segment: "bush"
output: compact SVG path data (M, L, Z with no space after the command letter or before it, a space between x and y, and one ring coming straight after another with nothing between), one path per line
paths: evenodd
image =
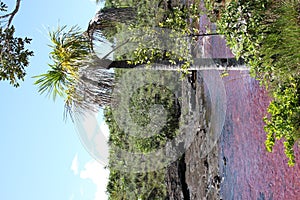
M264 128L267 133L267 139L265 143L268 151L271 152L276 140L280 140L281 138L285 139L284 145L285 149L285 153L289 160L288 163L291 167L295 164L295 160L293 147L296 141L300 139L300 81L299 77L294 78L290 77L287 82L285 82L279 85L278 86L273 93L274 99L270 104L268 109L269 117L265 117L264 120L266 124Z

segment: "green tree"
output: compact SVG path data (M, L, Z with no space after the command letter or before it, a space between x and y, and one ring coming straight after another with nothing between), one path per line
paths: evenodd
M106 71L92 67L90 62L93 58L93 53L91 53L90 45L90 41L86 33L84 33L76 26L72 27L68 30L66 26L63 26L52 32L49 32L52 44L52 52L49 53L53 63L49 64L50 70L46 73L33 77L37 79L35 83L39 88L40 94L45 93L49 96L52 96L54 100L58 94L65 99L65 104L68 111L72 111L69 109L78 108L92 110L98 109L96 105L102 106L110 100L106 93L110 89L110 85L112 81L112 74ZM102 81L100 83L99 81L101 77Z
M0 13L2 14L0 17L0 80L7 80L15 87L19 87L19 80L24 80L26 73L25 69L29 64L29 60L30 56L33 56L33 52L25 48L26 44L30 44L31 40L27 37L23 38L15 36L15 28L12 24L13 19L18 11L20 6L21 0L17 0L15 8L12 12L8 13L8 8L4 2L0 2Z

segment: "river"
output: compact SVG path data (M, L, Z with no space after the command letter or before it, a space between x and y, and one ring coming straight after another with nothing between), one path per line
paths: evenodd
M219 175L222 179L220 189L220 197L226 200L230 200L234 199L239 200L249 199L262 200L276 200L283 199L296 200L300 199L300 153L299 148L295 147L296 163L294 167L288 167L286 158L283 147L283 141L277 141L273 149L273 153L267 152L264 143L266 138L266 134L263 129L264 125L262 118L266 115L268 105L271 100L266 90L259 85L258 81L251 77L247 71L230 71L228 76L223 78L226 95L227 108L224 126L218 142ZM215 58L221 57L233 58L232 54L222 38L218 36L212 36L203 38L198 41L198 48L202 56L206 58L210 57ZM199 28L200 32L206 32L208 27L212 32L216 29L215 25L210 23L206 16L204 15L200 17ZM220 99L210 106L214 107L220 101L224 101L224 99ZM218 98L225 98L221 96Z

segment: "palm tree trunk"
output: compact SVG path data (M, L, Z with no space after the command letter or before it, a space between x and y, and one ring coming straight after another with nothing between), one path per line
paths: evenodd
M235 58L202 58L200 59L196 59L195 58L194 63L189 69L190 70L249 70L245 65L243 59L236 60ZM127 60L116 61L112 61L106 60L104 61L100 61L99 66L104 66L104 65L100 63L110 62L110 64L106 64L107 68L107 69L116 68L122 68L126 69L135 68L139 68L144 69L146 65L140 65L128 64ZM180 62L175 62L178 64L172 65L168 62L170 61L160 61L156 63L151 65L150 69L157 70L179 70L181 66L184 63Z
M237 60L234 58L200 58L194 60L194 64L189 67L188 70L249 70L249 68L244 64L244 60L242 59ZM173 65L167 64L163 64L157 63L159 64L155 64L149 69L158 70L179 70L181 66L181 64Z

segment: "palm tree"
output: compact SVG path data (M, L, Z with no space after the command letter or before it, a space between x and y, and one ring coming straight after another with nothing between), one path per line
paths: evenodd
M107 94L111 88L108 86L112 83L113 77L111 73L100 68L98 69L89 70L92 58L93 53L91 53L90 42L89 38L84 35L77 26L71 27L68 31L65 25L52 32L49 32L52 44L50 47L54 50L49 54L54 64L49 64L50 70L46 73L33 77L38 79L35 83L39 88L39 93L47 93L48 96L52 96L55 101L56 95L58 95L64 98L67 111L71 111L71 109L76 108L96 110L95 104L103 106L110 101L109 97Z
M126 61L111 61L105 58L99 59L93 50L92 42L94 39L95 34L99 30L114 28L115 24L125 22L134 18L134 10L131 8L122 9L108 8L98 12L94 20L92 19L86 32L81 32L78 26L73 26L68 31L66 26L58 27L58 29L49 33L52 51L50 55L53 64L49 64L50 69L46 73L33 77L38 79L35 83L39 88L40 93L47 93L48 97L52 95L54 101L57 95L65 98L65 103L67 110L75 107L92 110L97 110L97 106L106 106L110 101L110 96L107 94L111 91L113 82L113 74L105 69L116 67L124 68L128 67L132 68L136 65L128 65ZM100 19L101 25L98 24ZM100 38L97 39L101 42ZM95 1L98 3L101 1Z
M70 111L75 108L95 111L99 108L109 104L111 99L110 92L112 91L114 80L113 73L107 70L111 68L129 68L144 67L141 65L133 64L129 64L127 60L113 61L106 58L108 56L105 56L101 59L93 52L87 32L82 32L77 26L71 27L68 31L66 26L63 26L52 32L49 32L52 44L50 46L53 51L49 54L54 64L49 64L50 70L46 73L33 77L38 79L35 83L39 88L39 93L47 93L48 97L52 95L54 101L57 95L65 98L66 111ZM214 61L211 59L202 59L198 62L198 66L191 67L192 70L205 67L209 68L217 62L221 67L228 63L232 62L231 65L238 65L243 63L236 62L234 59L218 59ZM153 67L153 69L160 70L178 70L182 64L179 61L174 65L169 64L169 61L160 60Z
M48 96L53 96L53 100L58 95L65 98L65 104L68 111L70 111L74 108L86 109L95 111L99 108L109 104L111 99L110 93L113 87L113 73L107 70L111 68L134 68L143 66L125 59L121 60L112 60L108 59L108 55L117 50L129 42L131 33L128 34L129 38L122 41L115 47L108 54L101 58L98 57L93 48L95 41L99 43L103 42L103 35L101 31L105 30L107 27L112 28L118 23L124 23L132 21L135 17L133 8L106 8L97 13L96 16L90 23L87 31L83 32L76 26L72 27L68 30L66 26L58 27L58 29L49 33L52 44L52 51L49 55L54 63L49 65L50 69L47 73L33 77L38 79L35 83L39 88L39 93L47 93ZM203 59L196 61L194 66L191 66L190 70L204 69L224 69L226 65L236 66L240 66L241 62L238 62L234 59L226 59L211 60L213 59ZM175 64L171 64L163 58L154 61L153 69L160 70L179 70L183 62L178 60ZM145 35L145 32L141 32L137 31L137 33L141 33ZM158 38L158 43L163 38ZM217 63L219 67L214 66ZM161 43L169 43L165 41ZM138 41L143 42L144 40Z

